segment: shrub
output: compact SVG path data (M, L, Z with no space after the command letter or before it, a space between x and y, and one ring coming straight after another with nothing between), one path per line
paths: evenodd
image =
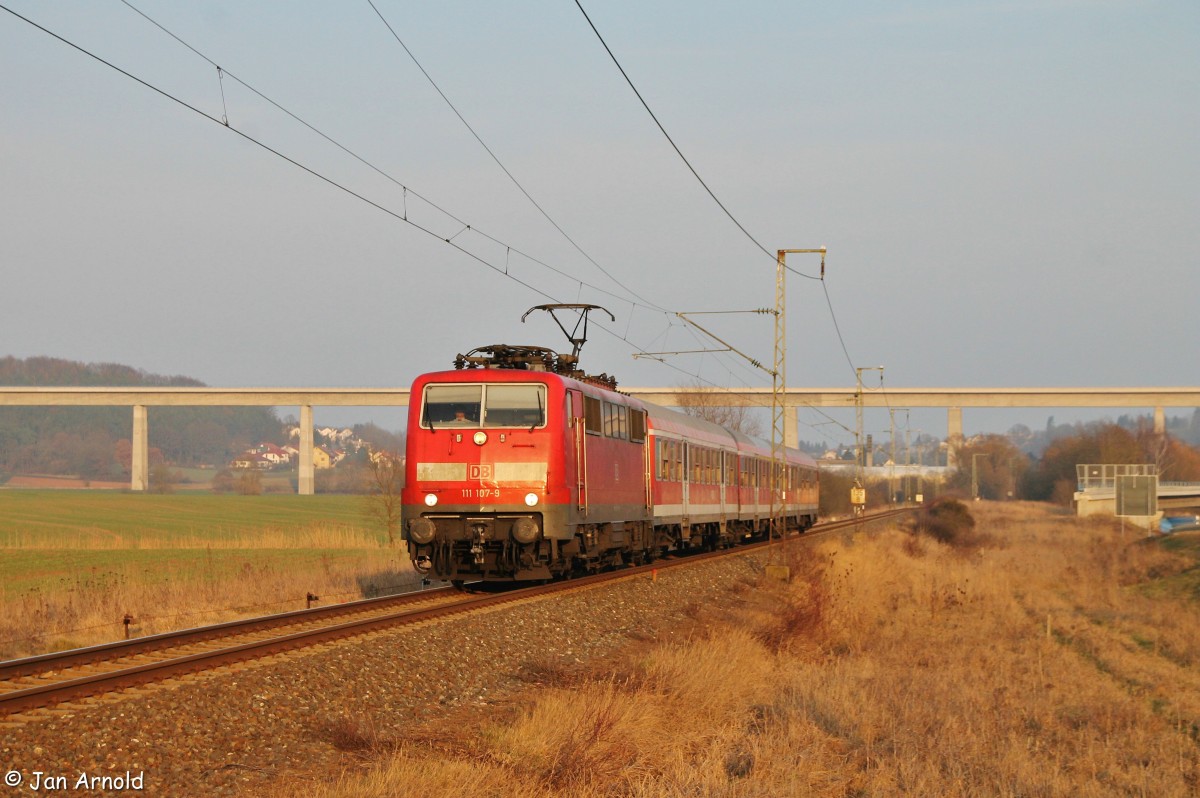
M218 493L232 493L236 487L236 481L232 472L227 467L216 473L213 478L211 484L212 491Z
M255 470L248 470L240 475L236 482L236 492L241 495L261 495L263 491L262 482L259 473Z
M977 542L974 535L975 521L967 506L954 498L939 498L924 507L914 516L913 531L918 534L924 534L948 545L969 545Z

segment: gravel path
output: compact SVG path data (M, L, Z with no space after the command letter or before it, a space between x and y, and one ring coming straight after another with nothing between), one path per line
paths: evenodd
M335 774L345 766L347 738L367 732L383 739L400 737L404 729L468 705L485 705L529 686L517 676L523 669L582 667L629 644L633 638L664 637L687 615L689 604L721 602L733 584L757 578L762 565L756 556L744 555L659 572L656 580L643 576L575 594L525 602L465 617L368 635L201 676L150 686L56 710L41 710L23 724L0 724L0 765L9 786L0 789L0 796L40 794L49 786L61 793L92 795L131 793L160 796L249 796L284 773ZM79 778L127 776L133 783L81 784ZM10 789L17 775L22 779L20 789ZM30 789L40 778L41 790Z

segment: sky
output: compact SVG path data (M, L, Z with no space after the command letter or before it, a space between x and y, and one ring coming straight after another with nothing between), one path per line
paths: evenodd
M883 387L1155 386L1199 384L1200 5L1191 0L998 0L994 2L584 2L582 6L671 139L664 137L574 2L209 2L0 0L3 5L156 88L137 82L0 9L0 264L6 300L0 322L0 355L124 363L152 373L188 375L214 386L400 386L477 346L499 343L570 347L550 318L524 311L546 302L590 302L609 308L617 320L591 326L583 366L616 375L625 386L770 385L769 376L728 352L633 358L634 353L717 349L674 314L772 308L775 300L775 250L827 247L823 284L817 255L790 255L787 285L787 380L792 386L849 387L857 366L884 366ZM694 319L762 364L774 356L771 316L725 312ZM854 414L805 412L800 437L847 443ZM968 412L965 431L1043 423L1048 411ZM944 412L915 410L914 428L945 435ZM317 411L335 424L362 411ZM671 144L672 140L726 210L712 198ZM887 430L887 413L878 410L867 426Z

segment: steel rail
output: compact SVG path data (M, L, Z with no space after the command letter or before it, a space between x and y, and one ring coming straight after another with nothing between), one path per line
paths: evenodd
M38 675L43 673L94 664L217 639L358 613L369 612L393 604L407 604L424 601L457 592L452 588L445 587L327 605L262 616L258 616L209 625L104 643L97 645L0 662L0 682Z

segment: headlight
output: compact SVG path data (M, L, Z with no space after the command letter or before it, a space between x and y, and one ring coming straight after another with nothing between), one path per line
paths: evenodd
M434 523L428 519L422 518L418 518L410 520L408 530L410 539L419 544L428 544L434 539L436 532L436 527Z
M523 517L515 520L511 532L513 539L522 544L528 544L533 542L537 539L538 533L538 528L536 522L530 518Z
M438 497L434 493L430 493L425 495L424 502L427 506L431 507L435 506L438 502Z
M473 436L473 440L475 444L481 446L487 442L488 437L486 432L480 431L476 431Z
M539 500L538 494L532 492L525 495L524 500L526 505L530 507L536 506Z

